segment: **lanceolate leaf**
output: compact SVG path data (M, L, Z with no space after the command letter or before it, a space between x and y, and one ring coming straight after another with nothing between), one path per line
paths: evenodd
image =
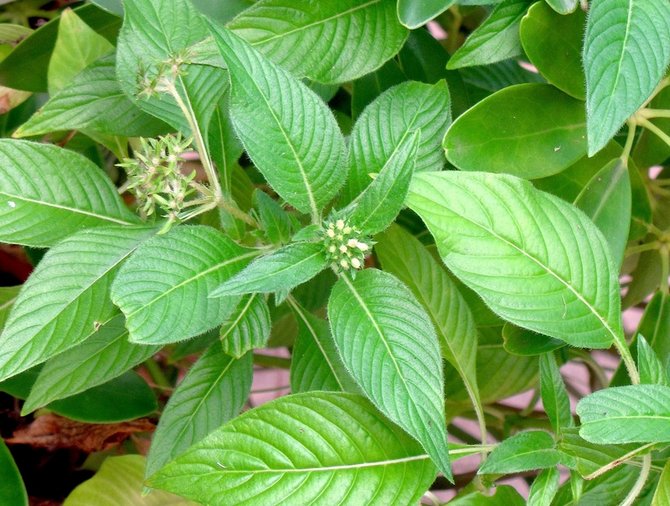
M558 491L560 474L558 468L555 467L546 469L539 473L533 482L529 494L527 506L542 506L551 505L553 499Z
M668 374L664 365L646 340L643 335L638 334L637 339L637 361L641 384L656 384L670 386Z
M600 444L636 442L634 443L670 442L670 387L659 385L629 385L631 386L613 387L598 391L580 400L577 406L577 413L581 420L580 435L588 441Z
M109 288L120 266L135 250L139 245L155 233L150 228L118 227L96 228L80 232L65 240L46 254L22 289L0 337L0 380L10 377L46 360L80 343L96 332L100 324L112 317L115 311L109 296Z
M0 495L7 504L19 506L28 506L28 496L19 471L9 450L1 438L0 441Z
M254 261L242 271L211 292L210 297L219 297L229 295L238 295L257 292L268 293L283 290L289 290L302 283L312 278L327 266L327 262L322 243L293 243Z
M16 286L10 287L0 287L0 332L4 326L8 316L15 301L21 289L20 285Z
M419 445L382 415L364 398L352 394L315 392L282 397L248 412L226 424L151 478L148 485L176 492L194 500L214 506L230 506L248 503L273 504L279 501L287 506L302 506L306 504L363 505L415 504L434 479L435 469Z
M263 296L259 294L252 294L244 297L228 319L222 326L220 334L223 350L228 354L236 358L240 358L248 351L258 348L263 348L266 344L270 334L271 324L269 308Z
M250 157L276 191L288 202L302 212L318 217L321 208L334 197L343 182L342 174L345 154L344 140L332 113L316 94L289 73L272 63L238 37L227 30L217 28L213 26L212 31L216 42L227 65L232 84L231 115L232 122Z
M403 25L411 29L415 29L420 27L446 10L454 3L454 0L397 0L397 5L398 17Z
M349 202L358 196L371 182L369 173L379 173L402 143L413 131L421 130L421 135L417 155L415 171L440 170L444 164L444 158L439 148L443 136L451 121L449 89L444 81L440 81L433 85L415 82L405 82L386 91L365 109L354 126L351 136L349 156L349 178L344 191L344 199Z
M622 339L618 271L611 260L606 240L595 226L582 212L556 197L534 189L529 182L511 176L482 173L450 172L415 175L408 199L408 205L421 216L436 240L439 252L446 265L467 285L477 292L496 313L515 324L564 341L574 346L597 348L608 348L615 339Z
M541 395L543 406L554 430L556 434L560 434L562 430L567 427L571 427L574 423L572 417L569 397L553 352L550 352L540 356L540 367Z
M38 247L49 247L80 229L97 226L117 224L126 225L138 223L138 219L125 207L112 183L98 167L81 155L55 146L24 141L4 139L0 141L0 240L9 243L15 243Z
M670 459L665 465L659 479L657 487L652 500L652 506L662 506L666 504L670 504Z
M180 383L166 406L154 435L146 466L146 477L151 476L169 462L210 433L236 416L245 404L250 391L253 374L253 365L251 353L238 360L229 356L223 351L218 343L214 343L204 355L192 366L184 380Z
M123 316L119 315L104 325L83 343L48 361L43 367L22 408L22 413L28 413L55 400L74 395L113 379L146 360L161 349L157 346L138 345L128 342L128 334Z
M589 156L595 154L613 137L622 125L648 98L663 76L670 62L670 3L664 0L595 0L590 5L584 44L583 62L586 75L588 135Z
M642 319L636 333L644 336L655 353L659 358L666 369L670 363L670 296L660 289L652 298L645 309Z
M203 226L184 226L174 228L168 234L157 236L143 245L133 257L121 269L112 287L112 300L125 313L131 341L146 344L161 344L179 341L202 333L222 323L238 305L240 299L232 297L213 299L206 298L212 289L242 269L259 252L240 247L217 230Z
M442 366L437 338L428 316L411 292L393 276L378 270L371 269L359 272L353 281L343 275L333 288L328 304L328 313L334 338L344 364L370 400L386 415L420 442L445 476L452 478L447 450L444 414Z
M550 434L542 431L527 431L515 435L504 440L493 450L479 470L477 474L504 474L539 469L553 468L560 462L561 458L560 452L555 449L555 443Z

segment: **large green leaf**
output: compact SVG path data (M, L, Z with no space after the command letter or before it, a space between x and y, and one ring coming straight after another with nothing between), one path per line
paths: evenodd
M0 380L10 377L46 360L80 343L95 333L100 325L112 317L115 311L109 296L109 288L120 266L135 250L139 245L155 233L151 228L117 227L99 227L77 233L50 250L38 265L22 289L0 337Z
M220 334L223 350L230 355L236 358L240 358L247 352L256 348L264 348L269 338L271 327L271 322L269 309L264 297L260 294L252 294L243 297L238 306L233 312L228 319L221 327Z
M227 64L232 84L232 93L230 114L233 124L249 155L271 185L284 199L299 210L317 217L323 206L333 198L343 183L342 175L345 153L344 140L332 113L316 94L290 74L271 62L230 31L213 27L214 38Z
M14 304L21 289L21 285L10 287L0 287L0 331L2 330L13 305Z
M328 313L334 338L343 362L369 399L386 415L421 443L441 471L450 479L451 473L447 449L444 413L442 367L438 341L428 315L409 289L392 275L378 270L370 269L361 272L352 280L343 275L333 288L328 304Z
M469 66L484 65L494 63L520 55L522 51L519 35L519 27L521 20L529 6L529 0L506 0L495 7L488 18L476 29L470 34L463 45L452 55L447 64L447 68L452 69Z
M504 440L490 453L483 465L479 469L478 474L504 474L539 469L554 468L561 460L561 453L555 449L555 442L549 433L541 431L527 431L515 435Z
M454 3L454 0L397 0L397 7L398 17L403 25L411 29L415 29L420 27L446 10Z
M9 450L2 439L0 439L0 496L7 505L18 506L28 506L28 496L20 473Z
M15 243L38 247L50 247L80 229L102 225L138 223L138 219L126 208L111 182L100 169L82 155L54 146L24 141L4 139L0 141L0 240L9 243Z
M440 81L433 85L415 82L405 82L386 91L364 110L355 125L351 135L349 155L349 177L344 193L347 203L357 197L371 182L369 173L379 173L406 138L419 129L421 134L416 163L415 171L440 170L444 165L444 158L440 150L440 142L451 120L449 89L444 81Z
M595 392L580 400L577 406L577 413L581 420L580 435L588 441L600 444L670 442L670 387L659 385L628 385L630 386L613 387Z
M419 446L397 427L390 422L362 397L351 394L320 392L311 392L282 397L248 412L226 424L151 478L148 485L176 493L213 506L249 504L277 504L301 506L309 504L350 505L364 505L415 504L429 486L435 477L435 468Z
M118 377L126 371L143 362L161 349L157 346L138 345L128 342L128 334L123 316L118 315L103 326L82 344L69 350L50 360L43 367L22 408L22 413L28 413L55 400L74 395Z
M174 392L164 410L153 438L146 466L146 477L151 476L169 462L217 428L237 416L247 400L250 391L253 374L253 365L251 353L239 359L231 358L223 351L218 343L214 343L204 355L192 366L187 375Z
M399 22L396 16L395 0L342 0L335 2L316 2L308 0L261 0L243 12L227 25L230 29L253 45L270 59L298 77L307 77L321 83L338 83L350 81L375 70L399 51L407 36L407 30Z
M579 210L556 197L534 189L529 182L511 176L483 173L450 171L415 175L408 199L408 205L421 216L436 240L440 255L449 269L480 295L491 309L514 324L560 339L574 346L606 349L616 340L623 340L617 270L611 259L606 240L593 223Z
M586 154L585 127L586 122L583 103L546 84L531 83L507 87L480 102L457 119L446 134L443 144L448 160L462 170L508 173L528 179L544 177L560 172L581 158Z
M239 304L239 298L229 297L214 299L207 298L208 294L218 285L242 269L259 252L240 247L220 232L206 226L184 226L174 228L167 234L154 237L151 241L147 241L121 269L112 286L111 295L113 301L125 314L131 342L148 344L161 344L179 341L202 333L222 323Z
M60 130L77 129L87 129L105 134L133 137L138 136L150 137L166 132L169 128L166 124L156 118L145 113L126 97L120 89L116 76L114 55L109 55L98 60L79 73L66 87L56 94L36 113L13 134L14 137L30 137Z
M571 412L570 402L566 388L557 363L554 354L550 352L540 356L540 369L541 393L542 403L553 428L556 434L560 434L563 429L574 425Z
M595 154L613 137L622 125L648 98L663 76L670 62L670 4L665 0L595 0L590 4L584 43L583 61L586 75L588 146L589 155Z

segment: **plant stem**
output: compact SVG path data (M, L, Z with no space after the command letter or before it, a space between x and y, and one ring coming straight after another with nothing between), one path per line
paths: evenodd
M648 119L651 118L670 118L670 110L662 109L657 109L645 108L638 111L638 114L643 117Z
M592 473L584 477L586 480L590 480L594 479L626 462L640 453L650 448L657 443L650 443L635 449L619 458L603 466Z
M640 377L635 362L625 339L621 333L616 333L615 335L614 344L618 351L625 365L632 384L635 385L640 384Z
M667 243L662 245L659 251L661 259L661 281L660 288L661 292L667 295L670 293L668 282L668 278L670 275L670 247Z
M660 244L658 241L653 241L651 242L633 246L627 248L625 252L625 256L627 257L644 252L652 250L659 248Z
M670 147L670 136L664 132L658 127L654 124L643 117L636 117L636 123L641 126L647 129L658 137Z
M155 384L162 389L173 389L171 384L160 367L153 358L150 358L143 363L152 379Z
M628 124L628 133L625 145L622 153L620 157L622 162L627 169L628 166L628 159L632 150L633 143L635 135L636 125L632 120L629 120L627 124Z
M634 485L631 489L629 493L621 504L621 506L631 506L642 490L645 484L650 472L652 460L651 454L648 454L643 457L642 466L639 477Z
M254 364L259 365L264 367L275 368L290 369L291 360L287 358L257 353L253 353L253 360Z

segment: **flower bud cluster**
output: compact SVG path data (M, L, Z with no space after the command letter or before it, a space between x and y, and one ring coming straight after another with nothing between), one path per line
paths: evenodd
M352 226L342 219L333 219L325 221L321 232L327 256L333 267L338 271L345 271L361 269L364 265L365 258L371 247L371 243L362 234L360 230Z
M184 65L190 63L191 57L189 48L177 54L166 60L151 66L139 75L139 96L150 97L160 93L169 93L174 90L175 83L178 77L184 75Z
M123 188L132 192L137 200L139 213L144 217L152 216L158 208L171 221L176 221L179 213L183 208L187 198L194 192L194 187L195 170L187 175L182 173L181 168L183 161L182 155L191 143L191 139L184 139L181 134L164 136L157 139L140 139L140 149L136 151L135 158L125 159L119 165L127 172L127 181Z

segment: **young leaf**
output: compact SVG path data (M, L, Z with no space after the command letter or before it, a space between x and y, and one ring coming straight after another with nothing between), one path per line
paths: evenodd
M121 269L111 288L112 301L124 312L131 342L147 344L162 344L174 342L198 335L222 323L231 313L239 302L238 298L228 297L215 300L207 298L208 293L215 287L242 269L259 251L242 248L215 229L203 226L182 226L174 228L167 234L157 236L143 245L137 252Z
M230 114L233 124L251 159L279 195L301 212L308 213L317 218L323 206L333 198L343 183L342 175L345 152L344 140L332 113L316 94L290 74L267 59L230 31L212 26L212 33L222 55L226 62L232 85L232 93Z
M652 500L651 506L662 506L670 504L670 460L666 462L666 463L660 476L657 487Z
M261 225L269 241L275 244L284 244L290 242L292 226L290 217L277 201L273 199L263 191L257 189L254 193L255 206L258 210Z
M13 305L15 302L22 287L19 284L18 286L8 287L0 287L0 331L2 330Z
M56 355L84 341L98 330L98 326L112 317L115 311L109 296L109 287L119 267L135 250L139 245L155 233L154 229L129 227L100 227L80 232L64 240L46 254L24 286L12 310L0 338L0 381L19 373Z
M442 366L437 338L428 316L409 289L392 275L378 270L369 269L361 272L352 280L343 275L333 288L328 304L328 314L334 339L343 362L365 394L382 412L420 442L445 476L452 478L447 449L444 414Z
M368 173L379 173L405 139L417 130L421 131L416 163L415 172L430 170L440 170L444 164L444 159L439 150L440 143L451 120L449 89L443 80L431 85L415 82L405 82L386 91L365 109L354 126L351 136L349 156L349 178L344 191L344 200L349 202L356 198L371 182Z
M147 461L145 476L150 477L175 458L223 424L237 416L247 400L250 391L253 374L253 363L251 354L247 354L240 359L231 358L221 348L218 343L214 343L191 368L186 376L173 393L164 410L153 438Z
M539 357L540 365L541 395L543 406L551 423L553 429L556 434L560 434L564 428L573 426L574 424L571 412L570 402L566 388L557 363L554 354L550 352Z
M490 172L507 173L528 179L544 177L560 172L581 158L586 154L584 104L547 84L532 83L507 87L480 102L458 118L453 124L444 138L443 144L448 160L461 169L468 171L478 171L484 168Z
M210 297L218 297L232 295L239 295L258 292L269 293L281 290L289 290L302 283L312 278L327 266L327 261L322 243L294 243L277 250L256 260L243 270L216 288L210 293Z
M358 395L329 392L312 392L282 397L245 413L229 422L149 479L149 486L176 492L197 501L217 506L231 506L245 503L274 504L279 500L286 506L312 504L415 504L435 478L435 468L420 446L378 412L368 401Z
M510 176L485 173L451 171L415 175L408 198L408 205L421 216L436 240L440 255L449 269L482 297L489 307L502 317L517 325L564 341L574 346L607 349L615 339L622 339L618 271L610 258L607 242L595 225L579 210L556 197L534 189L529 182Z
M415 131L409 136L404 138L375 179L351 205L353 210L348 220L365 234L373 235L385 230L396 217L403 207L415 166L417 151L421 134L420 131Z
M240 303L226 322L221 327L220 336L224 352L233 357L239 359L247 352L256 348L263 348L266 344L270 335L271 325L269 308L263 296L259 294L251 294L243 297Z
M339 355L327 322L311 314L297 303L290 299L298 324L298 332L292 352L290 375L291 392L296 393L312 391L338 391L359 392L358 387L345 368Z
M54 146L24 141L1 139L0 144L0 241L37 247L49 247L83 228L114 224L129 225L140 221L125 206L111 182L100 169L82 155Z
M483 465L479 468L478 474L503 474L527 471L531 470L552 468L561 462L561 454L555 447L555 443L550 434L542 431L525 431L503 440L489 455Z
M628 385L630 386L613 387L595 392L580 400L577 406L577 413L581 420L580 435L588 441L598 444L670 442L670 387L659 385Z
M321 83L340 83L350 81L375 70L397 53L405 41L408 31L398 22L394 0L341 0L337 2L312 2L308 0L295 0L289 4L279 0L261 0L243 12L228 24L229 29L245 39L274 62L298 77L307 77Z
M449 8L454 2L454 0L398 0L397 5L398 18L403 25L410 29L415 29L422 26Z
M637 360L641 384L654 384L670 386L670 382L668 378L668 373L664 365L649 344L642 334L637 334Z
M583 62L586 75L586 102L589 157L600 150L616 133L622 125L649 97L663 76L670 62L670 4L665 0L596 0L590 5L584 42Z
M120 314L104 325L83 343L48 361L41 370L22 408L22 413L29 413L56 400L74 395L113 379L146 360L159 351L160 347L133 344L128 342L128 332L125 328L125 319Z
M551 505L559 487L559 481L560 475L559 470L555 467L543 470L534 480L529 492L529 496L527 506L544 506Z
M489 17L476 29L470 34L463 45L452 55L447 64L447 69L454 69L469 66L484 65L494 63L520 55L522 51L519 35L519 27L521 20L528 8L529 0L505 0L494 8Z
M7 504L18 506L28 506L28 496L19 470L14 461L12 455L2 439L0 439L0 495Z

